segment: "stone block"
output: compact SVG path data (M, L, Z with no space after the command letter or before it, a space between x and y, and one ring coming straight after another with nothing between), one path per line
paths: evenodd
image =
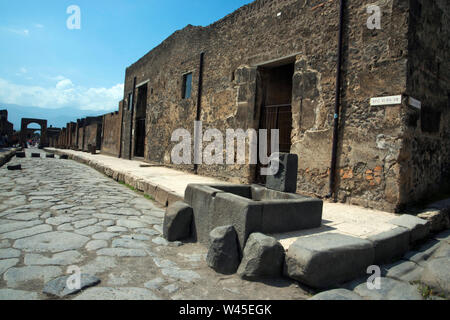
M374 250L371 242L369 241L341 234L329 233L300 238L291 245L286 255L286 264L285 273L290 277L298 281L314 288L325 288L351 280L363 274L365 274L368 266L372 265L375 257Z
M430 232L430 222L426 220L418 218L414 216L405 214L405 215L400 216L389 221L389 223L397 226L406 228L410 230L410 239L411 243L415 243L424 239L427 238Z
M450 226L450 218L448 212L450 210L442 209L427 209L427 210L417 215L417 217L426 220L430 222L430 232L435 233L445 230L447 230Z
M219 191L210 187L201 185L188 185L185 191L185 195L184 199L186 203L192 207L194 216L192 229L194 238L197 241L207 245L209 244L209 233L216 227L226 225L230 225L230 223L224 223L216 225L212 227L210 225L210 212L214 212L214 206L215 196Z
M267 188L283 192L294 193L296 192L297 186L298 160L298 156L295 154L279 153L278 161L279 165L279 171L274 175L270 175L266 177L266 186ZM276 159L272 161L277 161Z
M24 152L16 152L16 154L15 154L17 158L25 158L26 157L26 153Z
M261 231L262 213L261 206L246 199L229 193L218 193L214 199L213 206L213 210L210 214L210 227L214 227L222 225L226 223L233 225L238 235L238 240L241 253L245 246L247 239L251 233Z
M334 301L343 300L363 300L363 298L357 294L352 291L345 289L333 289L335 290L331 290L320 293L308 299L309 300Z
M407 283L393 279L382 277L380 279L380 289L371 290L367 287L367 283L364 282L355 287L354 292L368 300L423 300L421 295L417 286Z
M68 159L68 155L62 155L61 154L60 159L67 160Z
M46 158L55 158L55 155L53 154L46 154Z
M249 280L256 280L266 278L276 278L282 275L285 254L284 249L280 243L275 238L267 236L261 233L252 233L247 240L243 254L243 258L237 272L241 278Z
M422 275L422 282L431 287L437 293L448 295L450 294L450 257L446 257L440 258L433 259L426 264L425 269Z
M289 200L260 201L259 205L262 206L262 217L260 231L267 234L274 233L279 233L300 230L316 228L321 226L322 218L323 201L318 199L306 198L307 199Z
M391 262L398 258L402 257L409 250L410 238L410 233L409 229L401 227L397 227L397 228L371 236L367 239L372 242L375 250L375 264L382 264Z
M195 239L207 246L209 238L209 232L216 227L227 225L233 225L238 235L239 247L242 252L248 237L252 232L275 233L288 232L317 227L321 226L322 209L323 201L288 193L279 192L267 189L263 190L251 186L235 185L188 185L185 194L185 200L194 210L194 223ZM252 198L257 195L257 199Z
M32 153L31 156L33 158L40 158L41 156L41 154L39 153Z
M163 227L163 232L164 238L170 241L176 241L185 239L191 236L191 228L193 216L193 211L190 206L183 202L176 202L168 207L165 214L164 218Z
M43 291L45 294L62 298L71 295L75 294L85 289L96 285L100 283L100 279L94 276L86 274L81 274L81 278L80 287L77 289L71 289L67 286L67 282L71 276L65 276L57 278L45 284Z
M206 260L209 267L210 267L219 273L226 274L234 274L238 267L240 258L236 232L233 226L224 226L216 228L210 232L210 244Z

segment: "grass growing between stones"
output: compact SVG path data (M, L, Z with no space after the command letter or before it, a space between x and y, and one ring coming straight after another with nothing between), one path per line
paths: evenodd
M138 190L132 186L122 181L117 182L122 185L139 194L143 196L148 200L153 201L155 201L155 199L150 195L144 193Z
M424 299L429 300L433 299L433 297L438 297L444 299L449 299L443 294L436 294L431 287L427 286L427 285L420 282L416 282L413 284L417 284L420 293Z

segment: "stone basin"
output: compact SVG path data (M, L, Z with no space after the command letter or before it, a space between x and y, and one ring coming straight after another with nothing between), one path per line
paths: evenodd
M321 227L323 202L324 201L296 194L281 192L269 189L259 185L223 185L215 184L209 185L189 184L185 192L184 201L193 208L194 220L192 229L194 237L197 241L205 245L209 245L209 234L214 228L227 225L233 225L238 235L239 246L242 252L248 237L251 233L258 232L269 234L296 231Z

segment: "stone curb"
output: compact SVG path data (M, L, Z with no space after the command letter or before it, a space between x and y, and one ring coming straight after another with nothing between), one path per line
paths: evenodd
M57 149L53 150L44 149L44 151L53 153L59 155L67 155L70 159L89 166L118 182L123 182L144 193L144 194L152 196L158 203L166 207L178 201L184 201L184 197L178 195L174 192L167 189L160 185L152 183L128 173L111 168L93 160L89 160L80 156L71 154Z
M1 168L4 164L8 163L15 154L16 153L16 149L12 149L10 150L5 152L1 154L0 155L0 166Z

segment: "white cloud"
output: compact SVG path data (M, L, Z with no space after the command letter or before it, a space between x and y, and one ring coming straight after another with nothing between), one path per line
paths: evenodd
M4 30L8 32L17 34L23 36L29 36L30 32L28 29L20 29L5 27L0 27L1 30Z
M46 87L23 85L14 84L4 79L0 78L0 100L2 103L58 109L64 107L73 107L84 110L109 110L118 108L118 103L123 97L123 84L118 84L109 88L88 88L74 85L70 79L63 79L58 82L55 87Z
M60 90L68 89L73 87L73 84L71 80L69 79L63 79L65 80L61 80L56 84L56 88Z
M35 27L41 29L45 27L41 24L35 24Z

